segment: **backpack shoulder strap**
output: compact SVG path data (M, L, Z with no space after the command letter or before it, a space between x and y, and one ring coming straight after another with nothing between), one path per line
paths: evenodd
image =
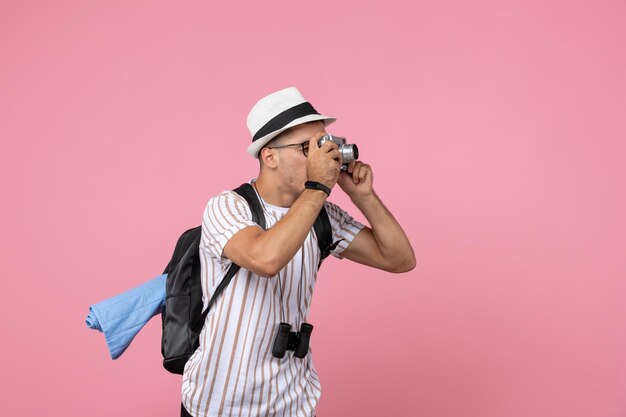
M256 223L260 225L263 230L266 230L266 225L265 216L258 197L253 187L250 183L244 183L237 188L233 190L247 201L252 213L252 220Z
M209 311L212 305L223 290L227 287L230 282L232 278L237 272L240 268L238 264L232 263L229 269L214 293L209 302L206 309L191 323L190 328L197 336L200 332L204 324Z
M325 208L325 206L323 206L315 221L313 226L317 237L318 245L321 251L321 256L318 265L318 269L320 268L323 261L338 244L343 238L333 243L332 238L332 230L329 218Z
M229 269L212 296L207 307L202 313L202 314L193 321L190 327L194 333L199 334L203 326L211 306L223 291L229 284L233 276L237 273L240 268L240 266L234 263L232 263ZM253 221L258 224L265 230L266 228L265 216L264 216L260 202L252 185L248 183L244 183L233 191L242 196L247 202L250 207L252 213Z

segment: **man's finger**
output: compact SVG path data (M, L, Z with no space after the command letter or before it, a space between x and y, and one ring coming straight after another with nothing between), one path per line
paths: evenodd
M363 178L363 182L367 182L369 178L371 180L373 177L373 173L371 168L369 165L365 165L366 169L365 167Z
M325 135L325 133L323 132L318 132L311 137L309 141L309 149L316 149L321 148L318 146L318 142L321 137Z
M329 140L328 140L319 148L328 152L329 152L334 149L338 149L338 145L336 143Z
M369 170L369 168L367 165L363 165L362 170L361 168L359 178L360 182L364 182L367 174Z
M359 161L358 163L356 163L353 169L352 176L353 181L356 185L358 183L359 179L359 175L362 165Z
M341 155L337 149L335 149L330 151L329 151L328 155L333 159L335 159L342 163L342 159Z

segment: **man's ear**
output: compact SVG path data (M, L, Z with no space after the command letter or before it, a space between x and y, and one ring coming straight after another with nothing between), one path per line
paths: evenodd
M276 168L278 163L277 158L277 153L272 150L272 149L265 147L266 148L262 148L259 155L259 159L261 160L261 164L265 165L269 168Z

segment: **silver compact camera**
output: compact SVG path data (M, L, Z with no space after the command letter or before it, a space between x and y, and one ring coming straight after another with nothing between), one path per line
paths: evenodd
M346 139L342 137L326 134L319 139L318 144L320 147L327 141L332 141L338 145L338 149L342 157L343 164L340 169L343 171L347 170L349 163L358 159L359 155L358 148L356 144L346 144Z

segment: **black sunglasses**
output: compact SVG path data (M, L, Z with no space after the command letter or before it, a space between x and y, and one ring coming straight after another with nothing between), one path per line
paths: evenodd
M268 147L266 148L271 149L275 149L287 147L300 146L303 153L306 158L308 155L309 144L309 140L306 140L306 141L299 143L290 144L278 146Z

